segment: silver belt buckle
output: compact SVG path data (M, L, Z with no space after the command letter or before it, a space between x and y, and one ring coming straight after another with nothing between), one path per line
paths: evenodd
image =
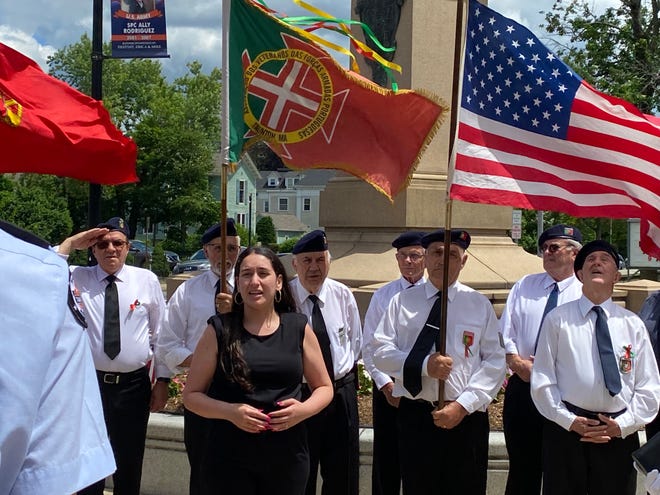
M113 373L104 373L103 376L103 382L107 384L118 384L119 382L119 374Z

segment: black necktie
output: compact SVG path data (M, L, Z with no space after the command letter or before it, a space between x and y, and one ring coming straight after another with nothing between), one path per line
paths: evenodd
M537 348L540 335L540 331L545 318L548 313L557 306L558 294L559 293L558 284L555 282L552 290L548 297L541 320L539 326L535 343L534 350L535 354Z
M332 356L330 346L330 341L324 319L319 306L319 298L315 295L309 295L308 298L313 303L312 318L312 322L313 330L316 335L319 342L326 368L331 381L334 381L334 372Z
M104 351L110 359L114 359L120 352L120 327L119 306L117 286L115 282L116 278L114 275L110 275L105 278L108 282L105 291L104 324L103 328L104 334Z
M213 300L213 305L215 309L216 314L221 314L218 312L217 303L217 298L218 294L220 294L222 290L222 283L221 279L218 279L215 285L215 292Z
M618 368L612 345L609 329L607 322L607 317L600 306L595 306L591 309L597 314L595 329L596 327L596 339L599 353L606 387L612 397L620 392L622 387Z
M435 342L439 329L439 325L441 313L441 293L438 291L437 298L432 307L426 322L418 336L405 361L403 373L403 384L413 397L417 396L422 390L421 369L424 360Z

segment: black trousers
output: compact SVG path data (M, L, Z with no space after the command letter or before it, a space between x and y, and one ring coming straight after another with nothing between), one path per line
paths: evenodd
M399 451L404 495L485 495L487 486L487 472L489 427L488 414L484 412L475 412L467 416L454 429L443 429L435 426L431 414L434 409L433 405L425 401L410 400L401 398L398 415Z
M631 453L639 447L638 433L634 433L624 439L615 438L605 444L582 443L578 434L570 432L553 422L544 419L543 466L543 495L634 495L636 491L636 473L631 460Z
M210 426L209 420L194 413L184 408L184 442L190 467L189 495L201 495L201 485L200 472L208 438L208 430Z
M106 383L101 372L97 372L105 421L117 468L113 476L114 495L139 495L151 396L151 385L146 367L131 373L120 374L118 383ZM78 492L79 495L103 495L105 480L102 480Z
M542 469L542 438L544 419L533 403L530 392L530 384L525 382L516 375L511 375L506 387L503 411L503 426L506 445L509 461L509 467L505 495L538 495L541 491Z
M332 402L322 411L306 421L310 458L310 469L305 494L310 495L316 495L317 472L320 465L322 481L322 495L357 495L359 482L359 421L357 403L357 393L355 381L336 387ZM303 399L307 398L309 391L305 386Z
M387 402L385 394L377 389L374 382L373 389L372 411L373 419L373 453L372 476L372 495L399 495L401 484L398 449L397 418L398 409L392 406Z
M249 433L239 429L227 420L208 420L208 438L201 461L199 486L203 495L304 495L309 471L309 458L307 436L307 429L304 423L299 423L288 429L280 432Z
M647 441L648 440L650 440L653 436L659 432L660 432L660 414L658 414L651 423L647 424L645 428Z

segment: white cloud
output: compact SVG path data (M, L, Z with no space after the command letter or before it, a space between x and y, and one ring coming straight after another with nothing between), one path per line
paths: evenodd
M84 32L91 37L92 21L92 2L88 0L69 0L65 2L49 0L12 1L0 0L0 40L34 59L45 69L45 58L56 50L78 41ZM184 73L186 63L198 59L206 72L221 64L221 22L222 0L193 1L175 0L166 0L166 11L168 31L168 49L171 59L161 59L166 75L171 78ZM538 26L544 19L539 10L549 10L554 0L536 0L532 2L517 0L490 0L489 5L494 9L528 27L538 35L542 35ZM338 17L350 18L350 0L309 0L313 5ZM295 5L292 0L265 0L271 8L289 15L311 15ZM102 0L104 12L103 35L104 41L108 41L110 36L109 1ZM597 7L600 12L609 6L620 4L618 0L598 0Z

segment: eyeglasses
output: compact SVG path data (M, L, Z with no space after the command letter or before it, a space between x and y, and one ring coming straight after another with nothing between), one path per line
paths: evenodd
M216 253L221 253L222 248L222 244L210 243L206 245L209 246L207 247L214 249ZM240 250L240 246L236 245L229 245L229 243L226 247L228 252L231 253L236 253Z
M115 248L121 248L129 243L127 241L119 240L113 240L111 241L105 240L96 243L96 247L100 249L107 249L111 243Z
M422 259L425 256L422 254L412 253L408 254L400 253L396 253L396 257L401 260L405 260L408 259L412 262L416 262Z
M550 244L544 244L541 248L541 252L545 252L546 250L550 253L553 254L564 248L569 246L569 244L559 244L554 243Z

